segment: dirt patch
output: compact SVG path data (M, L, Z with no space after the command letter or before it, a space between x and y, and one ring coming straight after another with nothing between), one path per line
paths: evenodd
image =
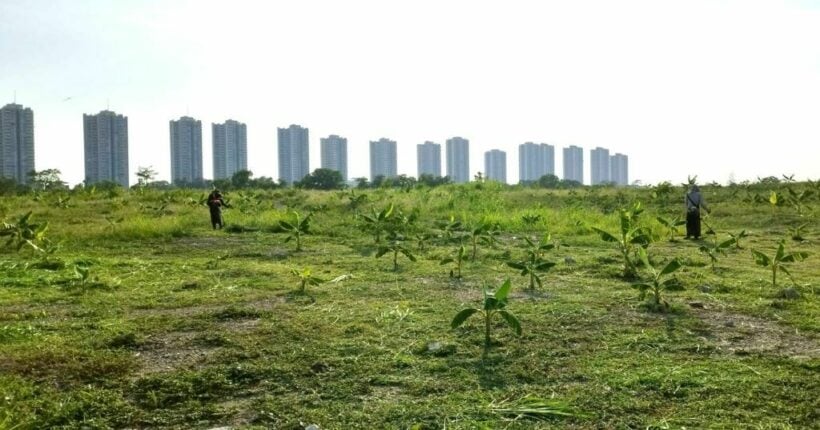
M156 373L175 371L185 369L196 369L205 365L211 356L230 345L229 339L234 336L248 333L253 331L258 327L260 319L228 321L219 324L220 329L212 332L190 331L175 331L152 336L147 338L140 349L134 353L140 365L136 376L140 377Z
M751 316L714 310L702 309L693 309L693 315L697 316L704 325L701 334L706 338L715 343L717 348L722 351L739 355L760 353L778 355L798 359L809 359L820 358L820 343L817 338L797 332L794 328L787 327L771 321Z

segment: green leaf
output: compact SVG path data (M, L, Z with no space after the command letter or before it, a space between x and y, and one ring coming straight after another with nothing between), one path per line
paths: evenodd
M641 291L644 291L652 288L653 287L651 284L645 283L634 283L636 284L632 284L632 287L637 289Z
M526 269L526 265L522 263L509 261L510 262L506 262L507 265L512 268L519 270L524 270Z
M681 262L677 259L674 259L668 263L661 271L660 274L661 276L673 273L674 272L681 268L682 266Z
M480 310L473 308L467 308L459 312L454 318L451 323L451 328L455 329L461 325L471 316Z
M769 257L764 254L763 253L756 250L751 250L754 259L756 264L760 266L767 267L771 265L771 261Z
M386 247L379 247L375 256L377 258L378 258L384 255L388 252L390 251L390 249Z
M553 262L542 262L535 266L536 271L537 270L542 271L546 271L555 266L557 264Z
M639 248L637 252L639 258L642 263L648 268L652 269L653 273L655 271L653 266L650 264L647 252L645 248Z
M785 252L784 246L784 242L781 240L778 247L774 260L779 262L780 261L781 261L784 256Z
M522 330L520 322L516 317L509 312L505 310L500 310L499 313L502 317L518 336L522 335Z
M448 258L450 257L443 259L440 261L440 265L444 265L446 264L453 263L455 260L452 258Z
M718 247L719 249L723 249L728 248L735 244L736 243L736 239L735 238L731 238L719 244Z
M405 248L403 247L398 250L407 257L410 261L415 262L417 261L416 257L408 250Z
M609 242L620 242L620 240L616 237L608 232L605 231L595 227L592 227L595 231L599 233L602 240Z
M503 284L499 288L494 295L496 299L501 301L506 300L511 288L511 282L508 277Z

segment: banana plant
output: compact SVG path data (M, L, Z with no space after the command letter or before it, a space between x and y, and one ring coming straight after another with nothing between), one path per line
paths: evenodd
M739 249L737 250L743 249L740 244L740 240L748 236L746 230L742 230L742 231L736 234L734 234L730 232L728 234L734 241L735 249Z
M621 208L619 211L620 225L620 230L618 234L612 234L599 228L593 227L594 230L599 233L602 240L616 244L624 262L623 276L626 278L633 278L636 274L636 263L633 259L633 253L636 246L644 248L648 247L651 241L651 233L647 228L638 226L638 217L643 211L642 205L638 202L628 209Z
M799 193L794 191L790 186L787 189L789 195L787 199L790 204L794 207L797 212L798 216L803 216L803 211L808 208L806 202L811 198L813 194L812 190L801 190Z
M455 239L459 238L462 231L462 225L461 221L456 221L454 216L451 215L447 221L442 221L437 223L439 228L442 232L441 236L446 243L450 243Z
M528 238L525 237L524 240L529 246L526 259L521 261L509 261L505 263L513 269L520 270L520 276L529 276L529 289L534 290L536 283L540 289L542 286L542 280L540 274L549 271L557 263L546 261L542 258L542 251L550 250L555 247L555 243L549 243L549 235L545 241L537 245Z
M699 251L705 254L710 259L712 270L715 271L719 255L726 255L726 250L735 245L736 239L732 237L721 242L718 242L716 233L711 232L713 239L712 243L707 243L699 247Z
M389 252L393 253L394 272L398 270L398 263L397 261L399 253L403 254L406 257L413 262L417 261L411 250L404 246L405 237L395 231L391 231L388 235L386 244L379 247L375 257L378 259Z
M3 222L0 226L0 237L8 237L5 246L14 248L18 253L23 247L27 246L35 251L43 252L42 248L38 245L45 240L46 232L48 228L48 222L42 223L35 223L31 222L32 216L32 212L30 211L18 219L17 223L9 223Z
M491 223L482 223L469 230L468 235L472 249L471 260L475 261L476 257L477 257L478 243L489 245L496 243L496 237L499 233L497 224Z
M440 265L450 264L456 262L455 273L454 275L454 270L450 270L449 274L451 278L462 279L462 270L463 262L465 258L466 254L465 248L462 244L456 251L454 257L449 257L445 258L440 261Z
M639 248L638 255L643 264L651 272L651 279L647 282L634 283L632 286L640 291L640 300L644 300L648 291L652 295L651 297L653 308L657 309L662 306L664 309L668 309L668 304L661 296L662 291L676 290L680 288L676 278L668 276L682 267L681 263L677 258L670 261L660 270L650 262L646 248Z
M391 223L391 219L393 216L394 206L391 202L386 208L378 212L374 209L372 209L372 214L361 214L360 217L365 223L366 228L372 232L374 236L374 242L377 244L381 243L381 234L386 231Z
M792 227L788 227L787 229L790 236L792 240L799 242L805 241L804 233L804 229L808 226L808 223L803 223Z
M521 218L524 224L531 226L535 224L541 220L542 219L542 215L538 214L525 214L521 216Z
M484 317L485 337L484 345L486 350L490 348L491 344L491 333L492 321L496 314L500 316L515 333L520 336L522 332L520 321L511 313L505 309L508 302L508 297L511 287L511 283L508 278L496 291L490 293L485 286L483 293L484 300L482 309L472 308L466 308L457 313L451 323L451 328L455 329L459 327L470 317L475 314L480 314Z
M659 216L655 219L664 226L667 230L667 237L670 242L675 242L675 237L678 233L678 227L686 224L685 220L680 219L679 215L674 217L675 218L667 219Z
M292 267L291 272L291 273L299 278L300 284L299 293L304 294L308 285L315 286L319 285L325 281L317 277L313 276L311 271L308 267L300 271Z
M751 250L752 255L756 264L762 267L767 267L771 269L772 273L772 289L776 288L777 275L778 271L782 271L796 284L786 265L792 263L804 260L810 255L806 252L801 251L793 252L785 252L785 241L781 239L775 254L771 258L759 251L755 250Z
M302 219L300 218L300 214L294 210L295 222L290 222L283 220L279 221L280 228L288 234L287 238L284 240L287 242L294 239L296 243L296 251L302 251L302 244L301 240L302 236L310 233L310 224L313 214L312 212Z

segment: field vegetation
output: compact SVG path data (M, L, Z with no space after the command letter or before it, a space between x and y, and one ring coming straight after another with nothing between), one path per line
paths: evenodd
M814 428L820 420L820 341L818 184L768 178L754 183L701 186L710 208L701 241L682 240L683 195L687 184L629 188L591 187L552 189L475 182L465 185L382 182L375 188L330 191L269 187L225 190L225 229L212 231L202 189L155 189L142 183L133 189L48 187L2 196L0 209L0 429L87 428L257 428L302 429L313 424L323 429L550 428Z

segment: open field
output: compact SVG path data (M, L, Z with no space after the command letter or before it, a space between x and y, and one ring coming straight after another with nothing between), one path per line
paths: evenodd
M84 191L3 197L0 218L11 224L32 210L31 222L50 222L39 252L28 246L0 250L0 429L83 428L302 428L313 423L324 429L379 428L810 428L820 423L820 263L817 185L791 184L794 190L815 190L801 206L768 203L771 190L787 197L785 184L703 188L713 211L704 221L716 231L718 243L743 230L749 234L717 255L715 265L698 247L715 243L709 234L699 241L668 238L668 230L655 219L683 216L683 190L592 188L553 190L507 187L489 183L406 190L392 189L334 192L292 190L228 191L227 229L212 231L201 190ZM637 226L651 229L650 260L659 267L676 257L682 264L675 290L662 293L670 307L648 305L631 284L649 279L650 269L638 263L636 278L624 278L622 254L593 229L619 232L619 210L637 202L644 204ZM458 310L482 306L482 287L497 288L509 277L513 286L506 308L520 320L522 335L516 336L499 317L492 324L492 345L485 351L483 322L475 315L455 330L449 327ZM528 279L506 263L527 259L525 236L537 244L549 231L554 248L537 252L537 257L556 265L539 274L544 284L530 291ZM771 270L754 264L751 248L772 256L783 238L786 251L809 252L808 258L786 266L794 281L781 271L773 288ZM279 225L295 215L314 214L299 251ZM497 226L479 241L474 261L470 232L482 224ZM377 259L380 246L401 245L416 259L415 263L399 252L395 271L392 250ZM395 209L383 224L367 222L361 214L373 215L393 204ZM326 281L300 290L300 279L293 268ZM461 242L466 248L459 280L456 262L441 264L441 260L456 255ZM791 239L798 225L803 241ZM385 226L375 243L377 226Z

